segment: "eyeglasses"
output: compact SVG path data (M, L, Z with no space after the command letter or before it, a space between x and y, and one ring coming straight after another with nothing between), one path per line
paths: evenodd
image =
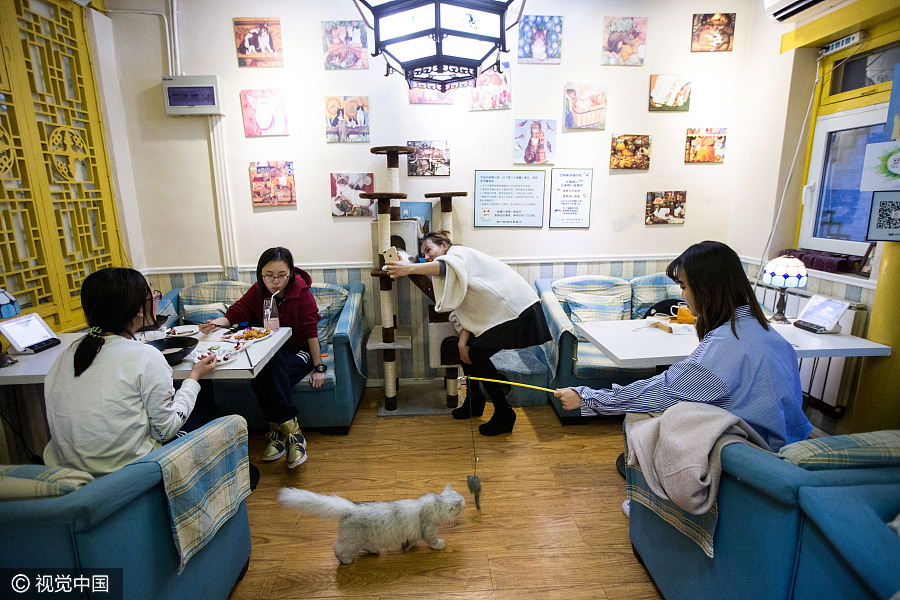
M277 275L273 274L263 274L263 279L270 281L280 281L289 278L290 274L288 272L287 273Z
M156 290L151 290L151 295L152 299L158 301L162 299L162 294L160 291Z

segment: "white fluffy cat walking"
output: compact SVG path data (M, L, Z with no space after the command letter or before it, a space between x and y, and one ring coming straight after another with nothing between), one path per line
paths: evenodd
M416 545L421 538L433 549L439 550L445 547L445 541L436 536L440 527L457 519L464 512L465 499L448 484L441 494L429 493L415 499L406 499L388 502L369 502L355 503L335 495L328 496L293 488L282 488L279 493L279 501L287 507L322 517L339 519L338 537L334 545L335 555L342 564L351 564L362 551L378 555L380 549L400 547L404 552Z

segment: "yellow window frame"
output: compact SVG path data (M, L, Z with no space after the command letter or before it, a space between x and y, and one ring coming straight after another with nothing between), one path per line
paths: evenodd
M872 29L862 47L851 47L827 56L822 62L821 71L826 74L822 79L821 86L819 108L816 112L820 116L885 102L889 100L892 87L891 82L885 82L848 91L834 94L830 94L835 74L835 65L855 54L860 55L892 44L900 40L900 18L896 18Z

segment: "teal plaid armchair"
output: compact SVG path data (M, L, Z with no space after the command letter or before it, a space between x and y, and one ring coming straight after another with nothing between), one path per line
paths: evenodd
M623 385L654 375L655 369L621 368L588 341L576 333L573 323L606 320L624 320L643 317L649 307L666 298L680 297L679 286L663 274L659 273L630 279L595 275L579 276L560 279L537 279L535 284L552 337L551 341L541 346L541 354L551 372L550 388L585 386L596 388L608 388L614 383ZM565 411L558 400L551 395L550 399L563 423L580 418L579 410Z

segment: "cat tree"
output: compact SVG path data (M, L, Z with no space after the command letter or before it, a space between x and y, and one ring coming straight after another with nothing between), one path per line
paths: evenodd
M400 192L399 175L399 155L415 153L415 148L410 146L381 146L370 148L370 153L386 155L391 192L361 193L361 198L377 201L377 219L372 226L373 254L373 268L371 273L379 282L381 312L381 327L372 333L367 344L367 350L381 351L383 360L385 409L391 411L396 410L399 384L396 350L411 349L411 337L396 335L397 323L396 305L392 279L382 268L385 262L381 253L392 246L405 250L416 247L415 222L408 222L406 227L400 217L400 200L408 198L405 193Z
M397 350L411 350L411 336L398 334L396 290L392 280L382 268L385 262L381 253L392 245L413 255L417 254L418 245L416 220L401 220L401 201L407 199L407 194L400 192L399 156L416 152L412 146L382 146L370 148L372 154L386 155L390 192L361 193L359 197L377 201L377 220L372 224L373 264L371 275L379 281L381 327L372 333L367 344L367 350L381 351L384 368L384 386L385 410L396 411L399 391L399 370L397 364ZM457 406L459 390L457 380L459 367L458 336L446 313L437 313L432 305L428 309L429 349L429 363L432 368L443 370L446 392L446 406L453 407ZM428 200L439 199L441 217L440 228L450 233L452 240L452 198L466 196L468 192L440 192L424 194ZM408 279L434 302L435 297L430 277L415 274Z
M459 390L457 376L458 378L460 361L458 347L458 334L449 319L449 313L437 313L432 304L428 309L429 364L432 368L444 370L444 376L447 406L451 408L457 406ZM423 194L426 199L440 199L441 229L448 232L450 239L454 241L452 218L452 201L454 197L466 197L468 192L438 192ZM417 284L428 297L434 302L435 296L429 280L427 289Z

